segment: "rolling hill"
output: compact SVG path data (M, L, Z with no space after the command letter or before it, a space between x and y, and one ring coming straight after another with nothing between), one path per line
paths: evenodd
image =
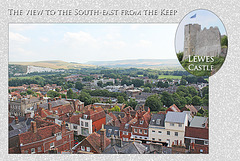
M33 66L49 68L54 69L77 69L89 67L95 67L95 65L83 64L72 62L66 62L58 60L53 60L49 61L45 61L29 62L9 62L9 64L22 65L29 66Z

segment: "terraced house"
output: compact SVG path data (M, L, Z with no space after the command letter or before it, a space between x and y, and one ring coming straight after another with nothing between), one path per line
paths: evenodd
M154 114L151 118L149 129L149 139L158 141L167 142L170 147L173 145L184 145L184 141L185 127L188 126L188 117L186 113L182 112L176 112L168 111L164 121L164 114Z

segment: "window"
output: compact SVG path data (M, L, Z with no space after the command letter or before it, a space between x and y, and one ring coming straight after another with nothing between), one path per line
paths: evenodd
M83 146L81 146L81 150L84 151L85 151L85 147Z
M208 145L210 143L208 141L204 141L204 145Z
M134 129L134 132L137 133L137 129Z
M147 134L147 130L144 130L144 134Z
M152 138L152 140L155 140L155 138Z
M123 131L123 135L128 135L128 132Z
M191 139L191 143L194 143L195 145L195 139Z
M35 152L35 148L31 148L31 153L34 154Z
M118 130L115 130L114 133L116 136L118 134Z
M125 124L125 129L128 129L129 125L130 124Z
M140 124L143 124L144 121L142 120L141 119Z
M170 123L170 126L174 126L174 123Z
M170 135L170 131L167 131L167 135Z
M141 130L140 128L139 133L142 134L142 129Z
M88 115L84 115L84 119L87 119Z
M81 126L84 126L84 124L82 120L81 122Z
M175 132L175 136L178 136L178 132Z
M158 131L158 134L162 134L162 131Z
M75 129L77 129L77 126L75 125L72 127Z
M90 152L90 147L87 147L87 151Z
M24 153L27 154L28 154L28 150L25 150Z
M179 127L182 127L182 124L178 124Z
M108 129L108 133L112 134L110 133L112 133L112 129Z
M50 148L54 148L54 142L53 142L51 143L50 144Z
M38 146L38 152L41 152L42 151L40 146L39 148Z
M161 141L161 139L158 140Z
M152 133L155 133L155 130L152 130Z
M178 141L176 140L174 140L174 145L177 145L178 143Z
M88 127L88 122L85 122L85 127Z

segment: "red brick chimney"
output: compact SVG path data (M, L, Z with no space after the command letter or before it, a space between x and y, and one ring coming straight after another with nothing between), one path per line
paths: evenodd
M52 111L52 105L49 101L48 106L48 110L51 111Z
M106 147L106 138L105 140L106 136L106 129L104 129L104 124L102 124L102 129L100 131L100 145L101 151L105 151L104 150Z
M61 127L62 134L65 134L66 132L66 126L65 121L63 121Z
M37 128L36 123L37 122L33 121L31 123L31 132L36 133L37 132Z

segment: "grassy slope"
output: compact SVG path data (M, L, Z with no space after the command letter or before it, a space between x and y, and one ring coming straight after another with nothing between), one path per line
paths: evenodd
M82 64L74 63L70 63L62 61L54 60L56 61L46 61L30 62L10 62L9 64L25 65L42 67L50 68L55 69L75 69L85 67L96 67L93 65Z

